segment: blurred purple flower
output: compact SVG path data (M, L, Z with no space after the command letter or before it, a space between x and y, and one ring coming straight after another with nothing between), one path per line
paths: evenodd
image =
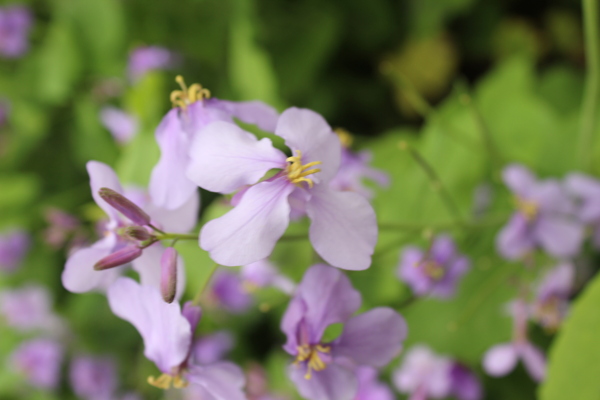
M110 132L116 141L120 144L125 144L131 141L138 132L139 126L138 118L115 107L108 106L101 109L100 114L100 119L105 128Z
M397 272L400 279L410 285L414 293L419 296L428 295L441 298L448 298L454 295L458 281L469 270L469 260L457 252L453 241L449 236L441 235L434 239L430 249L426 253L416 247L407 247L403 249L401 261Z
M574 282L575 276L574 266L569 263L563 263L546 273L543 279L540 283L537 289L536 297L530 309L532 318L549 331L556 331L567 314L569 307L569 297L571 293Z
M449 372L450 376L451 386L450 392L459 400L480 400L483 396L483 392L481 384L479 380L470 369L458 362L454 362L451 367Z
M49 339L34 339L23 343L14 351L10 357L10 362L13 368L20 373L24 374L31 385L38 388L47 389L53 389L57 387L60 377L60 368L64 353L63 347L58 343Z
M358 392L353 400L394 400L395 397L390 388L378 380L378 371L374 368L366 366L357 367L356 374L358 381Z
M55 249L60 248L68 242L68 247L75 248L82 246L85 242L85 236L81 230L81 223L76 217L57 208L51 207L44 211L44 215L45 219L48 225L43 234L45 242Z
M499 253L507 259L519 259L539 245L549 254L558 257L569 257L575 255L579 250L583 237L583 225L573 218L574 206L563 187L558 181L548 179L539 182L525 166L513 164L505 168L503 172L503 178L505 183L516 196L517 211L499 233L496 242Z
M212 334L200 337L195 342L193 346L191 357L195 361L200 364L210 364L224 359L227 353L233 348L234 340L232 335L227 331L219 331Z
M13 272L19 267L30 246L30 238L27 233L18 229L16 229L0 234L0 270L7 272Z
M513 340L509 343L505 343L494 346L485 353L483 360L483 366L485 371L492 376L503 376L509 374L516 366L517 362L521 359L526 369L531 377L538 382L542 381L545 377L546 371L546 362L545 357L541 350L529 342L527 338L527 330L528 312L526 304L522 300L518 300L511 304L510 310L514 319Z
M156 387L167 389L171 387L182 388L190 383L195 386L194 390L200 398L211 399L246 400L242 389L244 382L243 372L237 366L229 362L219 361L204 365L191 358L194 333L201 314L201 309L188 302L182 309L177 302L165 303L158 288L154 286L143 286L131 279L122 277L110 286L107 294L111 310L118 316L132 323L143 338L145 348L144 355L156 364L162 374L159 378L149 377L148 382Z
M210 301L223 308L233 313L241 313L247 310L253 302L252 296L246 290L238 273L218 270L214 275L211 281L210 288L208 294Z
M246 381L247 379L246 391L248 396L248 400L288 400L288 398L275 395L269 392L266 371L259 365L253 362L246 371Z
M268 257L290 223L290 197L302 203L311 222L309 233L310 240L317 253L332 266L352 270L363 270L369 267L377 236L377 226L375 214L367 199L356 193L336 191L327 186L339 168L341 147L339 140L326 122L319 114L307 109L291 108L282 113L274 133L284 139L295 156L288 157L273 146L267 137L259 141L252 135L233 124L219 121L209 125L195 138L190 150L191 162L186 175L201 187L214 192L230 193L246 185L253 184L245 193L235 208L223 216L205 223L200 236L200 245L219 264L227 266L246 265ZM268 179L257 183L270 169L280 169L279 173Z
M595 247L600 248L600 181L592 177L578 173L574 173L567 176L565 180L565 185L570 195L574 197L577 203L576 210L577 216L583 223L591 225L593 232L592 240Z
M0 291L0 314L6 321L9 326L22 331L41 330L56 333L61 329L61 320L52 312L51 308L52 302L49 293L45 287L34 285L29 285L18 289L6 290Z
M361 294L353 288L349 280L340 270L324 265L317 265L308 269L297 289L282 320L281 327L288 339L283 348L296 359L288 368L288 374L302 396L311 400L353 400L358 390L357 366L383 367L400 352L407 333L407 328L403 318L392 309L383 307L376 308L356 316L352 316L361 305ZM328 325L344 322L344 329L340 336L332 342L324 343L322 337Z
M412 348L408 351L400 368L393 372L393 383L400 392L410 394L409 400L424 400L430 398L442 398L450 395L452 388L452 382L450 373L452 366L451 360L445 357L438 356L425 346L420 345Z
M202 128L215 121L222 121L233 122L233 118L237 118L243 122L253 124L266 131L274 131L277 122L278 114L275 109L259 101L239 102L232 102L211 98L208 91L195 84L188 89L182 78L178 75L177 80L182 87L182 91L174 91L171 96L175 108L168 112L157 128L155 134L161 153L160 159L152 172L149 189L154 203L158 206L168 209L180 207L197 191L197 185L193 181L193 177L187 178L186 171L191 162L189 153L191 144L195 137L201 136ZM198 173L213 176L210 172L216 171L214 166L206 171ZM219 170L220 176L231 168ZM220 149L218 153L212 155L220 154L225 149Z
M102 358L87 356L79 356L72 361L70 368L70 384L73 391L79 398L90 400L110 400L114 399L114 394L117 388L117 374L115 362L108 358Z
M263 288L271 286L276 288L287 294L292 294L295 288L294 282L287 277L281 274L273 264L266 259L264 259L253 263L246 265L241 268L241 276L243 283L247 290L251 292L257 288Z
M11 6L0 8L0 54L7 58L17 58L25 54L29 47L28 36L30 28L32 24L32 17L28 7L21 5Z
M129 78L132 82L136 82L149 72L155 70L165 70L175 68L179 63L179 56L164 47L154 46L142 46L132 50L129 55L128 74Z

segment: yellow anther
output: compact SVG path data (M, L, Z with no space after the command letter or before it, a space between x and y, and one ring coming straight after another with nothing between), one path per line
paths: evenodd
M318 372L324 370L327 366L325 362L320 358L319 353L330 353L330 346L324 346L320 344L316 345L311 345L305 344L297 347L298 354L296 358L295 363L307 361L307 371L303 378L307 379L311 379L312 371Z
M536 218L539 211L539 206L536 202L527 200L517 197L515 199L516 207L525 217L529 222Z
M174 107L179 107L183 109L186 109L188 105L193 103L199 101L210 98L210 91L204 88L199 84L195 83L188 88L182 76L178 75L175 79L180 86L182 90L176 90L171 92L170 99Z
M147 378L147 382L151 385L164 390L168 390L172 387L179 389L187 387L190 384L186 381L178 374L174 376L164 373L157 378L150 376Z
M348 148L352 147L353 141L353 136L346 130L342 128L337 128L333 131L337 134L340 141L343 147Z
M415 264L415 267L422 267L427 276L428 276L434 280L437 281L443 278L445 274L444 267L438 263L434 261L429 259L424 260L419 262Z
M297 150L297 156L292 156L287 158L286 161L289 163L286 169L287 174L290 181L295 184L299 184L302 182L306 182L311 189L315 183L309 178L305 177L319 172L322 170L316 168L314 169L309 169L315 166L321 164L321 161L316 161L308 163L303 165L301 160L302 154L300 150Z
M190 384L178 375L176 375L173 380L173 387L177 389L187 388L186 387Z

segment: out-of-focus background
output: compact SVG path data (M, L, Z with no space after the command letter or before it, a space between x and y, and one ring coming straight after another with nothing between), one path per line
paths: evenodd
M169 94L178 87L173 78L180 73L188 84L199 82L220 99L265 101L281 111L289 106L308 107L322 114L333 127L342 127L355 135L355 146L372 148L376 166L390 172L394 183L387 196L374 203L383 221L432 222L446 211L435 201L415 207L423 198L435 196L414 183L423 181L395 151L398 138L417 141L426 132L449 126L459 141L474 141L476 125L461 100L475 99L485 126L494 136L504 161L522 161L543 175L560 174L575 166L575 143L585 72L581 3L575 0L289 0L285 1L247 0L43 0L2 3L0 14L0 233L7 235L23 231L29 237L7 245L9 249L27 248L24 258L0 272L1 290L32 284L43 285L50 293L48 304L60 317L68 339L59 387L52 390L35 389L12 365L12 350L35 333L16 331L0 320L0 399L75 399L68 376L69 360L79 354L107 355L117 362L120 393L133 391L148 399L160 399L163 393L145 383L146 376L157 373L141 352L142 344L137 332L127 323L112 315L102 294L73 295L62 288L61 274L69 247L95 240L94 226L103 214L92 202L85 165L91 159L113 165L123 182L145 186L159 155L153 131L170 107ZM493 254L493 233L482 239L464 235L463 247L474 241L475 265L485 265L451 305L426 304L407 310L412 343L424 342L479 369L482 351L510 336L510 320L502 315L501 306L517 290L495 291L495 285L473 297L497 259ZM287 299L269 292L257 302L266 306L240 316L207 316L203 330L210 331L226 327L237 333L232 358L245 366L251 360L265 365L272 387L291 398L297 395L283 372L288 358L279 350L284 338L277 327ZM472 209L473 188L492 176L481 147L457 150L432 132L428 153L443 172L463 209ZM535 387L520 366L517 373L502 379L483 378L488 399L533 399ZM378 271L351 276L369 305L392 304L400 287ZM211 261L191 243L182 250L187 260L190 297ZM409 240L382 236L385 255L373 265L391 274L399 254L384 248ZM275 258L282 265L305 248L276 253ZM307 264L300 270L284 269L285 274L299 280ZM551 337L538 328L537 342L549 344ZM213 198L203 193L205 207ZM473 317L493 312L494 317Z

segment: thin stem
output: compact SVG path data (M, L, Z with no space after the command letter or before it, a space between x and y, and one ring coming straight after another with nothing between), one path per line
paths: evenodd
M199 306L204 292L212 278L214 274L218 268L219 264L214 264L211 269L207 278L195 296L192 302L193 305L198 306Z
M280 241L287 241L304 240L308 240L308 234L295 234L291 235L283 235L280 239Z
M441 198L449 212L454 215L455 219L461 224L465 224L462 217L461 212L448 191L433 168L423 157L417 150L410 146L405 142L403 141L399 143L400 149L408 152L427 175L431 182L433 190L439 193Z
M158 232L164 235L165 233L165 232L151 224L148 224L149 228L150 227L157 232Z
M587 70L582 108L579 150L581 166L584 170L589 170L592 164L594 135L596 130L597 111L600 100L600 55L599 38L598 15L598 0L582 0L583 10L585 47Z
M158 236L159 241L160 240L198 240L198 235L196 234L186 234L168 233L164 233Z

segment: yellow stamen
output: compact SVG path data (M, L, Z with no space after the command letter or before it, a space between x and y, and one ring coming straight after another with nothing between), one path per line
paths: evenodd
M436 281L437 281L443 278L445 274L445 271L443 266L432 260L426 259L422 261L415 264L415 267L423 267L424 272L431 278Z
M147 378L147 382L151 385L164 390L168 390L172 387L179 389L187 387L190 384L186 381L178 374L174 376L164 373L157 378L150 376Z
M178 75L175 79L180 86L182 90L176 90L171 92L170 99L174 107L179 107L185 110L189 104L206 99L210 98L210 91L204 88L199 84L195 83L188 88L182 76Z
M305 344L297 347L298 354L295 361L296 365L300 362L308 361L307 364L307 371L303 378L310 379L313 371L319 372L325 369L326 365L320 357L318 352L325 353L330 353L330 346L324 346L320 344L316 345L311 345Z
M297 150L297 156L288 157L286 160L289 163L286 169L287 174L290 181L295 184L299 184L302 182L306 182L311 189L315 183L309 178L305 177L319 172L322 170L316 168L314 169L309 169L315 166L321 164L321 161L316 161L308 163L303 165L301 160L302 154L300 150Z
M517 197L515 199L516 207L525 217L529 221L530 221L536 218L539 211L539 205L535 202L527 200Z
M337 134L340 141L343 147L348 148L352 147L353 140L353 136L346 130L342 128L337 128L333 131Z

